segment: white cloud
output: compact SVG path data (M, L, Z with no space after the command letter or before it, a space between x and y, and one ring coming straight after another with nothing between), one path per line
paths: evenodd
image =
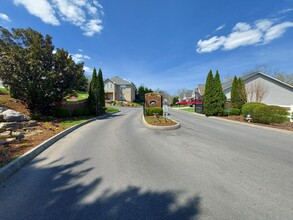
M247 23L241 22L237 23L232 29L231 33L226 36L214 36L209 39L203 40L199 40L197 44L197 52L200 53L211 52L221 48L224 50L231 50L243 46L264 44L268 43L275 39L282 37L285 32L288 28L293 27L293 22L284 22L276 24L277 20L275 19L264 19L262 20L257 20L251 25Z
M11 20L6 14L0 13L0 19L8 22L11 22Z
M94 70L89 67L85 66L84 65L83 69L87 75L93 74L92 73L93 71Z
M84 35L87 36L92 36L96 33L100 33L102 31L103 27L101 24L103 22L99 19L93 19L88 22L80 29L84 30Z
M101 17L104 15L103 8L98 1L94 0L37 0L13 0L15 5L23 5L27 9L29 13L38 17L44 22L49 24L56 25L60 25L60 21L67 22L76 26L80 28L85 36L92 36L97 33L100 33L103 29Z
M23 5L28 11L31 14L38 17L44 22L48 24L56 25L60 25L60 23L58 19L56 18L55 13L52 7L48 1L46 0L38 0L37 2L34 0L14 0L14 4L18 6L19 5Z
M207 52L211 52L218 49L224 43L226 39L224 36L219 37L215 36L207 40L199 40L197 44L198 45L197 52L202 53Z
M278 13L280 14L284 14L289 12L292 11L293 11L293 8L287 8L289 9L284 9L279 11Z
M73 60L77 63L83 62L85 59L90 59L90 57L89 56L77 53L78 54L71 54Z
M221 29L225 28L225 24L222 25L216 28L216 31L223 30Z

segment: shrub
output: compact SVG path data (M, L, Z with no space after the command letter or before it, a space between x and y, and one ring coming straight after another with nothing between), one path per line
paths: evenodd
M84 116L85 114L85 110L83 109L77 109L72 112L72 116L79 117L80 116Z
M149 116L153 116L154 113L158 113L159 115L163 115L163 109L158 107L154 107L150 108L147 108L146 111L146 115Z
M41 114L31 114L30 116L32 120L41 120L42 116Z
M247 103L242 106L242 114L246 119L247 115L249 115L253 118L254 113L254 109L257 107L261 107L266 106L266 105L262 103L250 102L251 103Z
M234 108L227 108L229 109L225 109L223 114L224 116L233 115L240 115L240 109Z
M253 121L255 122L267 124L276 123L281 123L286 121L287 119L288 114L289 114L285 108L277 106L259 106L254 109L254 114Z
M58 108L60 109L55 109L54 112L54 116L60 118L65 118L70 116L70 113L68 109L64 108Z
M53 121L55 118L52 116L43 116L42 119L43 121L48 122Z

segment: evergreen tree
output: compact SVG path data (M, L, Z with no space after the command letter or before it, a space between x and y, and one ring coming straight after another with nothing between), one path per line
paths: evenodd
M214 80L214 90L215 95L214 98L213 102L214 100L213 106L214 104L214 110L213 115L222 115L224 110L224 106L226 99L224 92L223 94L221 79L220 81L220 76L218 71L216 71L216 74Z
M235 75L234 77L231 90L231 104L233 108L238 108L236 107L237 105L237 101L238 103L239 97L237 92L238 84L238 79Z
M98 114L101 115L105 113L105 97L104 82L103 78L102 71L100 68L98 73L97 80L97 98L98 110Z
M207 76L205 87L204 102L204 112L206 116L210 116L213 115L214 110L213 112L214 105L213 107L214 93L214 80L212 71L211 69Z
M98 93L98 83L96 69L94 68L91 81L90 84L89 90L88 103L90 111L96 115L98 114L98 105L97 101Z
M231 103L233 108L241 109L242 107L247 101L245 86L245 85L242 79L235 76L233 82L231 92Z
M247 103L247 97L245 85L244 81L240 78L238 80L237 89L239 96L238 94L239 98L239 109L241 109L244 104Z
M13 29L11 33L6 29L0 26L0 77L3 82L9 89L12 97L20 100L34 113L50 114L53 107L61 101L69 93L74 89L82 72L83 64L75 64L68 52L62 49L57 49L57 53L53 53L54 47L52 43L52 37L48 35L44 36L40 33L30 28L26 29L19 28Z

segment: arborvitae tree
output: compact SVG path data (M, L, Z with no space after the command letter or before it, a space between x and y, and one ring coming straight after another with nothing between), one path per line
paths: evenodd
M213 104L214 96L214 80L212 71L210 69L210 71L207 76L205 87L204 102L204 112L206 116L210 116L213 115L214 111L213 108L214 108Z
M241 109L244 104L247 103L247 97L245 85L244 81L240 78L239 77L237 85L237 89L239 96L239 109Z
M90 111L96 115L98 114L98 104L97 100L98 94L98 81L97 76L96 69L94 68L91 81L90 83L89 92L88 103Z
M103 78L102 71L100 68L98 73L97 80L97 89L98 97L97 95L98 110L98 114L101 115L105 113L105 97L104 82Z
M224 92L223 94L222 85L220 78L219 72L217 70L214 80L214 88L215 92L214 103L214 114L212 115L222 115L224 110L224 106L226 98Z
M231 103L233 108L238 108L238 104L237 104L239 100L238 87L238 78L235 76L233 80L231 91Z
M235 75L233 82L231 92L231 103L233 108L236 108L241 109L242 107L247 101L246 91L244 82L241 78L237 78Z

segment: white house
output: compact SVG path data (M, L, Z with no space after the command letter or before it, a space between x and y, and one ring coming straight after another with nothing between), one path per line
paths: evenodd
M255 72L241 77L245 84L247 96L247 102L253 102L258 101L270 105L289 106L293 105L293 86L287 84L273 77L261 72ZM231 92L232 84L233 80L227 82L222 84L223 91L227 98L227 99L231 99Z

